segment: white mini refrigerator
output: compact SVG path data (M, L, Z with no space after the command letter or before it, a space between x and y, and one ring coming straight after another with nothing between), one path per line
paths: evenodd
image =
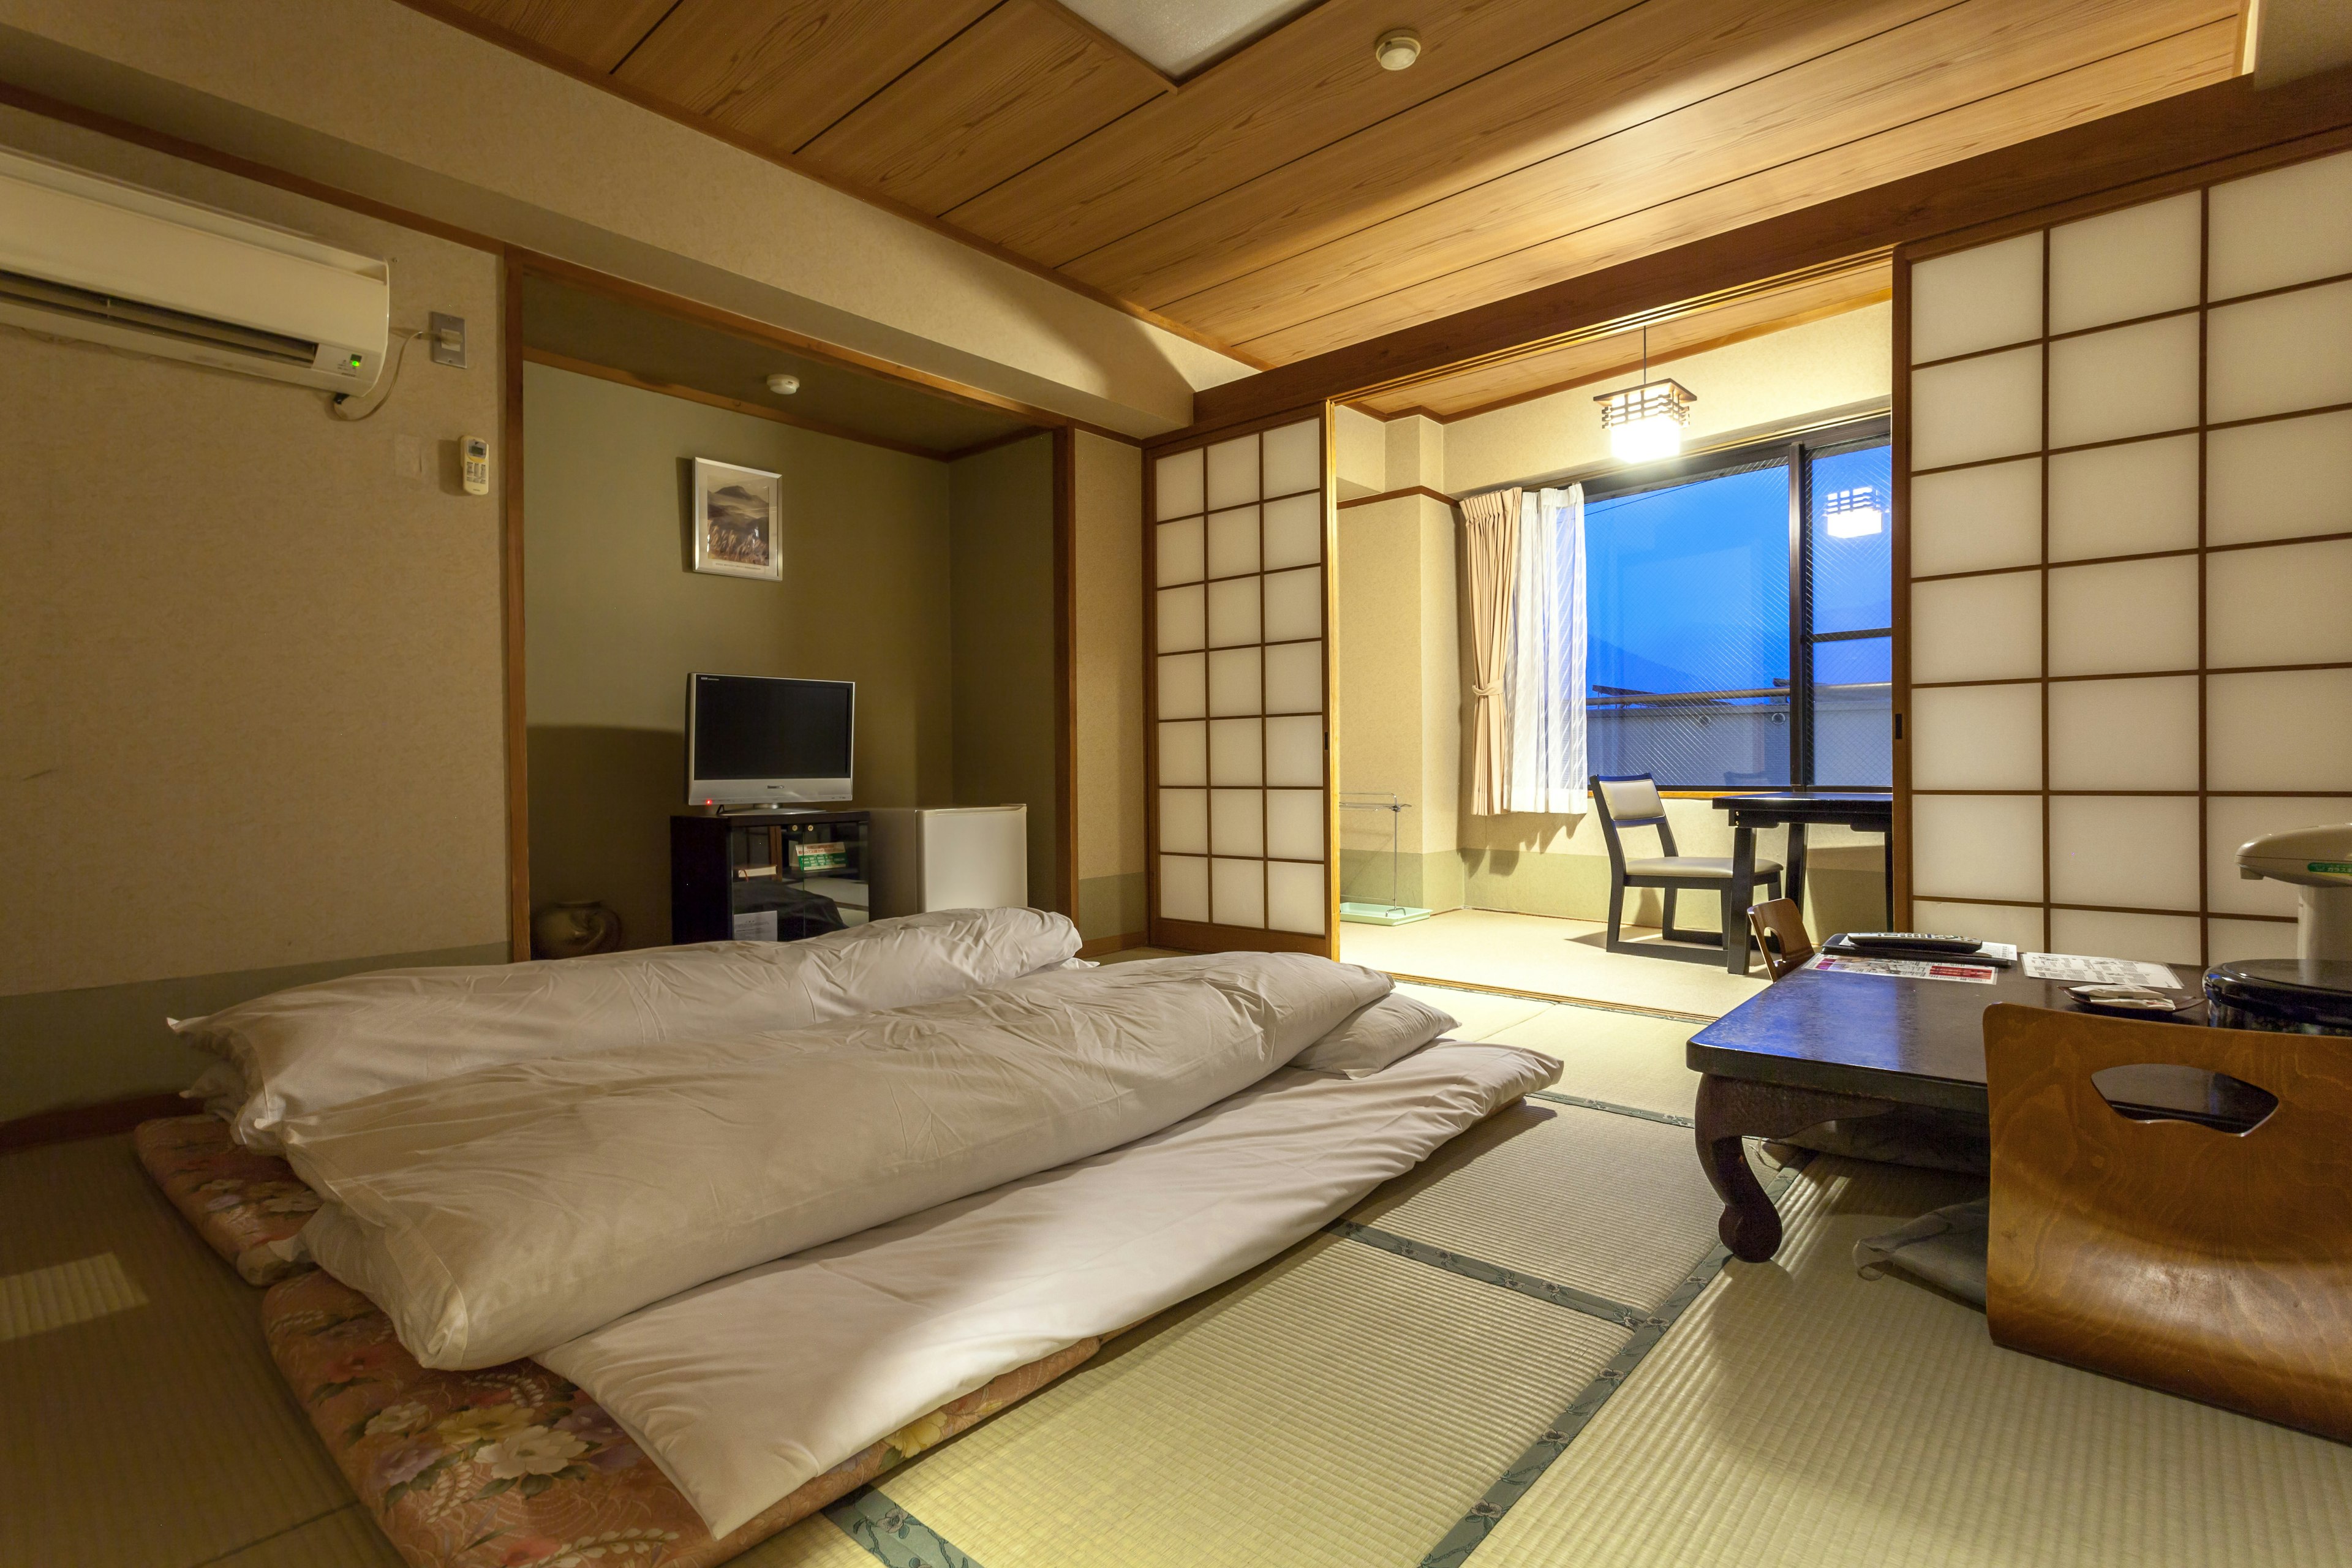
M877 808L871 812L868 879L873 917L879 919L941 910L1024 906L1028 903L1026 807L1024 804L984 807L920 808Z

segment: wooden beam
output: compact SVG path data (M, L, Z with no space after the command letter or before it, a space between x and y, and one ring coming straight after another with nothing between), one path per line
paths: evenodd
M875 436L764 405L647 377L634 372L526 345L520 352L525 361L655 394L683 399L800 429L931 460L946 461L957 453ZM1008 441L1041 433L1035 429L1022 429L1000 439Z
M2241 78L1904 179L1327 353L1197 394L1191 437L1324 399L1357 396L1600 327L1682 313L1721 291L1900 243L1911 243L2176 176L2237 158L2269 153L2286 157L2328 150L2330 135L2352 128L2352 67L2265 90Z
M792 153L746 135L715 117L683 109L614 75L599 73L525 37L488 22L451 0L399 0L402 4L440 22L621 98L633 104L828 186L1074 293L1244 363L1258 365L1267 363L1157 312L1117 298L1008 247L883 194L843 179Z

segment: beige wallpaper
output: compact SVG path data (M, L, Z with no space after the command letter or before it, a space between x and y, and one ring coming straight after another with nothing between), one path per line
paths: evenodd
M322 393L0 329L0 994L16 995L494 943L504 939L499 502L464 495L455 480L455 443L499 434L498 269L493 257L42 120L0 109L0 143L287 226L392 261L394 324L421 327L431 310L467 319L474 369L444 368L414 354L382 415L361 424L331 419Z
M667 816L682 805L685 679L692 670L858 681L856 804L870 806L945 803L954 793L948 465L537 364L525 365L525 622L532 901L601 899L621 913L629 946L668 941ZM782 473L783 579L777 583L693 573L686 568L690 461L696 455Z

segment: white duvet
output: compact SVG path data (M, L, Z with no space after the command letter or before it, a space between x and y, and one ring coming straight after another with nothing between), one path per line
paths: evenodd
M1359 1080L1287 1068L1153 1136L701 1286L545 1352L537 1359L587 1389L661 1466L719 1536L737 1528L807 1481L954 1398L1079 1340L1117 1331L1251 1268L1336 1218L1381 1182L1410 1169L1458 1132L1559 1076L1555 1059L1510 1047L1439 1043Z
M795 942L718 942L512 964L379 971L285 990L198 1018L171 1021L179 1035L231 1063L242 1081L232 1122L240 1142L268 1152L281 1149L281 1122L400 1087L446 1079L486 1066L536 1058L802 1026L870 1011L912 1005L1006 982L1072 959L1080 939L1066 917L1028 908L943 911L877 922Z
M1258 1082L1391 987L1385 975L1298 954L1228 953L1044 975L915 1007L861 1016L812 1027L539 1058L406 1087L285 1121L279 1128L294 1170L327 1201L303 1238L320 1266L377 1301L420 1363L441 1368L478 1367L541 1352L693 1286L1147 1136Z

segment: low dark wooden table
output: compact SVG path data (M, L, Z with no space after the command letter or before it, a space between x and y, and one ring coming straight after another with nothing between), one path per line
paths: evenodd
M1736 1256L1751 1262L1770 1258L1783 1237L1780 1216L1746 1163L1743 1137L1784 1138L1830 1120L1876 1115L1906 1104L1989 1115L1981 1015L1996 1002L2074 1010L2063 983L2029 978L2021 966L1997 971L1993 984L1802 970L1792 973L1693 1037L1686 1048L1686 1065L1702 1074L1696 1112L1696 1140L1707 1176L1725 1204L1718 1234ZM2130 1080L2108 1092L2125 1115L2178 1117L2242 1131L2260 1120L2261 1110L2238 1105L2203 1075L2154 1067L2130 1069ZM2184 1025L2203 1026L2207 1011L2200 1005L2175 1016ZM2193 972L2172 966L2186 987L2200 984Z
M1888 836L1885 874L1885 908L1892 910L1891 853L1892 793L1807 791L1719 796L1713 804L1727 813L1734 831L1732 887L1753 889L1756 829L1784 826L1788 828L1784 894L1802 907L1808 826L1815 825L1836 825ZM1731 973L1747 973L1750 943L1743 905L1724 911L1726 967Z

